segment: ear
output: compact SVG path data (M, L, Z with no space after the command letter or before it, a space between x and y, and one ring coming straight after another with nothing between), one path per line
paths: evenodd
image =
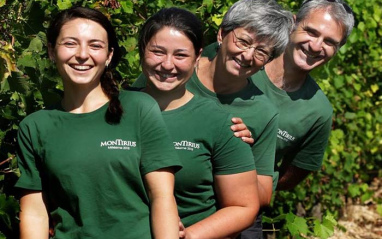
M203 48L202 50L201 48L197 56L196 57L195 63L194 66L195 68L197 65L199 60L200 60Z
M55 62L55 56L54 47L52 47L52 46L49 42L48 44L48 51L49 59L54 62Z
M219 28L217 35L217 42L221 44L223 40L224 36L223 37L223 32L221 28Z
M112 47L111 51L109 51L108 55L109 53L107 61L105 62L105 66L108 66L110 63L112 59L114 50Z

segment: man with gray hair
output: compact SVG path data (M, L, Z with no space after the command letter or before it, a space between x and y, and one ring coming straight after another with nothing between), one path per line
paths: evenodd
M330 60L346 42L354 25L354 17L351 8L342 0L307 0L302 3L301 7L295 17L295 26L290 36L290 41L284 53L265 65L265 69L258 72L251 77L253 82L278 108L280 117L277 135L276 165L282 164L276 170L275 185L277 190L290 190L303 180L309 173L320 169L331 129L333 109L328 99L317 84L309 74L311 70L324 64ZM257 224L242 233L241 238L262 238L261 224Z

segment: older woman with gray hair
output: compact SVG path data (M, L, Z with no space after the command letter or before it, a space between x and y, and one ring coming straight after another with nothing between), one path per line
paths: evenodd
M289 35L293 27L293 20L292 13L285 10L273 0L241 0L234 4L225 15L217 35L217 42L205 48L193 76L186 87L194 94L203 96L219 102L233 115L240 118L247 126L250 131L255 142L251 146L254 157L258 175L258 183L260 206L267 206L270 202L273 190L274 159L278 121L278 113L276 109L264 94L250 81L249 77L261 69L266 64L283 52L289 41ZM231 128L236 131L234 124Z

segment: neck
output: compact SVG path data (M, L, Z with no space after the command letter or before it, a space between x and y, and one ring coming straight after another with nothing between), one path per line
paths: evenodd
M241 90L247 86L248 82L246 78L236 77L231 76L226 70L223 64L219 64L220 59L219 54L211 60L208 59L208 57L203 57L199 60L197 71L197 75L202 84L208 89L213 92L220 94L230 94L235 93Z
M109 101L109 99L102 89L100 83L94 87L83 86L79 85L73 86L69 86L64 84L64 96L61 103L64 110L71 113L88 113L96 110L102 106Z
M286 58L288 57L284 54L265 65L265 69L266 73L271 82L277 87L288 92L292 92L297 90L301 88L304 83L307 76L308 76L308 72L302 71L291 64L293 62Z
M174 90L169 92L159 90L154 87L150 87L148 84L147 86L143 91L147 93L154 98L157 102L162 112L163 111L173 110L181 107L191 100L193 96L193 94L186 90L184 86L179 89Z

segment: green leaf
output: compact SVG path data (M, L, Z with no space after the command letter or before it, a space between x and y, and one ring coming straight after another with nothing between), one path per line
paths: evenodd
M365 29L365 26L364 22L360 22L358 25L358 29L362 31L362 33Z
M40 38L39 37L35 37L30 43L29 47L28 48L29 51L40 52L41 52L43 48L43 44Z
M377 207L377 209L376 210L379 215L382 216L382 204L378 204Z
M264 215L262 217L262 222L271 224L274 223L281 222L279 221L285 220L286 214L282 214L280 215L276 216L278 217L271 218Z
M131 1L122 1L120 2L123 12L131 14L133 13L133 2Z
M213 7L213 0L203 0L203 3L202 4L206 6L208 12L210 13Z
M18 59L17 64L19 66L29 67L34 68L36 67L36 62L31 53L27 53L25 54Z
M19 205L17 201L13 196L8 197L4 194L0 194L0 221L3 221L8 228L11 229L11 221L15 219L16 217L16 215L19 211Z
M348 119L354 119L358 116L354 113L350 112L346 112L345 114L345 118Z
M314 223L314 235L320 238L325 239L334 234L334 228L337 224L337 222L334 218L333 215L329 214L325 216L322 223L318 220L315 220Z
M120 44L123 46L124 46L127 52L131 52L131 51L135 50L136 46L137 46L137 42L136 38L132 37L130 37L128 38ZM138 59L133 59L136 60Z
M329 237L329 236L333 234L333 230L332 229L325 226L326 225L321 224L319 220L315 220L314 223L314 235L320 238L325 239Z
M58 0L57 3L58 9L60 10L64 10L69 8L72 7L72 4L70 0Z
M300 233L307 235L308 231L308 226L306 221L304 218L300 217L297 216L292 213L288 213L286 216L287 226L288 231L290 232L292 236L296 236Z
M216 14L212 16L212 21L218 26L220 26L223 19L222 15L219 14L219 15Z

